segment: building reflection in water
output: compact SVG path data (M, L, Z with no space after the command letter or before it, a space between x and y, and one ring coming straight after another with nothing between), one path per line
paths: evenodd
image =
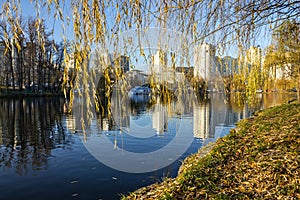
M212 94L209 99L197 101L191 93L179 94L176 99L166 104L157 99L155 103L147 101L137 101L130 102L127 96L117 92L112 94L111 99L102 99L103 106L94 121L100 129L97 130L97 134L112 131L115 135L115 147L120 144L123 148L123 143L118 142L123 139L122 129L133 131L134 127L131 123L134 119L141 118L151 121L145 127L156 136L149 138L149 148L153 146L151 142L156 143L160 143L161 136L169 136L176 133L179 128L172 123L172 119L188 120L191 125L185 128L193 131L194 137L202 140L213 139L226 135L238 120L249 117L256 110L277 104L273 99L277 99L278 105L296 97L280 96L279 94L258 96L255 106L243 105L239 105L235 103L229 97L229 102L225 103L223 97L218 94ZM24 175L31 171L46 169L48 164L48 159L53 149L60 148L71 147L72 143L72 138L70 132L75 132L78 128L78 116L66 115L63 113L65 101L59 98L24 98L10 99L0 98L0 168L14 170L17 174ZM166 142L166 138L171 140L174 137L163 137ZM129 144L133 137L127 137ZM111 107L108 106L108 100L111 101ZM158 136L153 132L160 133ZM112 115L108 115L111 111Z
M117 88L116 88L112 94L111 104L112 106L111 107L113 119L116 124L118 127L118 129L125 129L129 127L130 125L130 120L129 103L129 99L127 95L124 95L124 93L122 93L121 89Z
M231 96L225 100L225 96L220 93L214 93L210 94L208 99L196 99L192 91L183 91L177 95L175 99L167 103L162 102L160 98L156 97L154 101L146 96L138 96L130 100L126 94L127 93L122 93L120 88L115 88L109 100L111 103L111 107L104 103L108 101L108 100L104 98L103 103L105 110L101 111L103 115L98 115L98 123L103 131L117 131L126 130L130 135L129 131L142 131L149 132L154 131L159 137L169 133L171 129L176 131L173 133L176 134L177 128L171 127L170 121L175 118L185 120L191 120L191 124L195 138L200 139L204 141L208 139L210 141L220 137L222 137L229 133L229 130L233 128L235 123L240 120L251 116L254 111L264 107L263 98L267 98L260 95L257 96L255 107L250 107L248 104L238 105ZM147 127L142 125L135 130L137 126L130 123L137 123L138 118L142 118L143 122L147 123ZM149 120L150 124L144 121ZM109 115L110 111L113 115ZM141 127L146 129L141 130Z
M111 109L109 106L111 99L112 98L104 96L100 96L98 97L99 103L99 110L97 113L97 122L99 126L100 124L100 129L104 131L113 130L115 127L115 122L111 116Z
M214 136L210 135L212 132L211 130L210 132L211 116L211 107L210 100L204 100L201 102L196 102L194 103L193 112L193 123L194 137L204 139L211 138Z
M168 125L168 120L165 106L161 103L159 98L158 97L157 102L154 106L153 104L152 115L152 126L154 130L155 130L158 135L161 134L162 134L167 131Z
M69 141L67 135L65 126L69 126L62 123L63 111L63 99L57 98L26 98L6 99L4 98L0 100L0 167L14 169L18 174L23 175L27 174L28 171L33 171L47 168L48 157L51 156L51 150L55 148L68 145Z
M65 120L65 122L67 130L68 130L74 133L75 131L76 133L76 118L72 115L68 115Z
M3 129L1 121L2 123L2 121L1 119L0 124L0 148L3 144L3 138L2 140L3 136L2 133ZM2 113L0 113L0 118L2 119Z
M224 96L221 94L211 94L209 99L202 100L196 99L192 93L187 93L179 94L177 98L167 103L162 102L158 96L153 102L148 98L140 96L133 99L129 100L127 95L122 94L119 89L115 89L110 99L103 98L102 103L104 110L101 111L102 115L98 115L98 123L103 131L128 130L126 131L132 130L130 122L146 115L149 115L151 119L152 128L158 135L162 135L168 132L169 126L169 122L172 118L191 119L194 133L194 137L205 140L223 136L233 127L232 124L239 120L250 116L252 112L247 105L234 109L231 102L225 104ZM104 104L109 101L111 102L111 107L106 104ZM113 113L110 115L107 113Z
M219 93L210 94L210 98L203 100L195 101L193 107L193 118L194 134L195 138L204 139L202 140L217 138L222 137L228 133L230 129L234 127L234 124L238 121L247 117L251 116L252 110L246 105L239 107L236 110L232 109L232 102L226 103L225 99L223 95Z

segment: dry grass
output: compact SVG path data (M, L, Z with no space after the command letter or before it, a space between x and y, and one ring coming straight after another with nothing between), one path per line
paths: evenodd
M215 145L211 145L205 149L200 149L198 153L187 158L184 162L177 177L173 179L166 179L163 183L155 184L135 191L122 199L300 199L300 104L286 104L280 106L271 108L261 112L256 113L254 117L242 121L238 123L237 128L233 129L228 136L218 140ZM207 154L207 150L211 150Z

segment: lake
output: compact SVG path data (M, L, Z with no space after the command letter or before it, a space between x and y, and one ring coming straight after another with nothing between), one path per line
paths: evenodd
M152 183L161 181L164 177L175 177L183 159L196 151L204 145L228 134L230 129L234 127L236 122L252 115L253 111L284 103L292 99L297 98L297 94L258 94L253 105L241 104L234 97L226 98L221 94L211 94L207 100L198 100L188 96L177 96L176 100L166 102L159 98L151 102L145 97L139 97L130 99L121 97L118 92L114 92L111 97L109 105L105 105L97 114L90 117L90 121L84 131L81 127L82 112L76 104L81 105L80 101L75 102L75 109L71 114L67 112L67 102L61 98L0 98L0 199L119 199L121 195Z

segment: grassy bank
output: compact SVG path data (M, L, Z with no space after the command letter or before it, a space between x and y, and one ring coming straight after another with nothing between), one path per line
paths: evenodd
M254 117L239 122L236 128L232 130L228 136L220 139L214 144L199 150L199 152L187 158L184 162L177 177L173 179L167 179L158 184L154 184L136 191L123 198L124 199L229 199L300 199L300 104L287 104L275 107L256 113Z

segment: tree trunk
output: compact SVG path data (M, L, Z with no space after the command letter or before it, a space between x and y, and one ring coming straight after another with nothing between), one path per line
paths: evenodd
M299 67L298 80L298 91L297 89L298 93L298 100L300 103L300 69Z
M24 80L23 71L25 74L24 68L23 51L21 48L20 55L20 71L21 69L20 74L20 82L19 86L20 90L23 90Z
M10 66L10 70L12 85L14 91L15 89L15 84L14 73L13 62L13 58L14 60L12 53L13 50L11 50L10 52L9 50L9 54Z

